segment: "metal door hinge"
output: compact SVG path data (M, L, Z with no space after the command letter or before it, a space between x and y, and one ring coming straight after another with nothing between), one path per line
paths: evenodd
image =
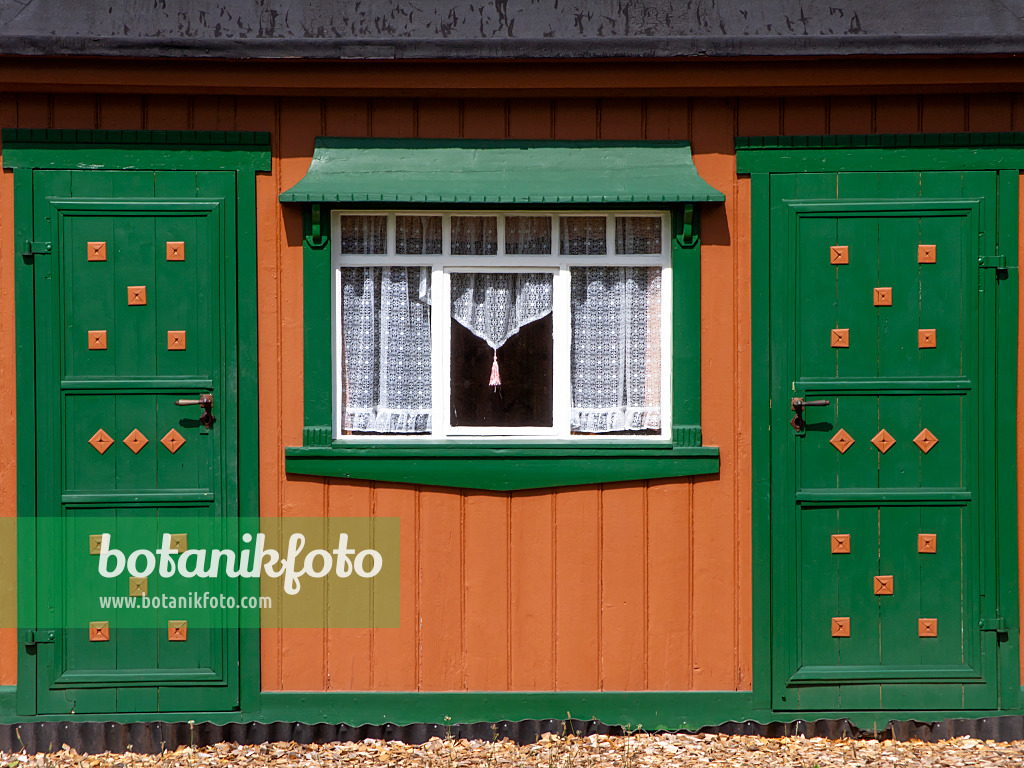
M22 255L27 256L48 254L51 253L52 245L50 241L31 241L25 240Z
M987 269L1007 269L1006 258L1004 255L991 255L987 256L981 256L978 260L980 268Z
M1007 630L1005 619L1001 617L995 617L993 618L982 619L979 623L979 628L983 631L1006 632Z
M55 639L55 630L25 630L23 638L23 644L28 647L41 643L53 643Z

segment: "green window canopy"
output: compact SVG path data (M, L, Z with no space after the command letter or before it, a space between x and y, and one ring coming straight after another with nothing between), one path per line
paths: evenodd
M726 197L703 180L696 171L688 142L536 141L395 140L322 137L316 140L313 158L305 178L279 196L282 202L339 203L548 205L557 204L629 204L723 202Z

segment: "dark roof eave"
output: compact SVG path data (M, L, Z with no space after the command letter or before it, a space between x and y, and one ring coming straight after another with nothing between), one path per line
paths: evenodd
M1015 55L1024 53L1024 34L1013 33L1000 35L916 36L843 35L839 36L715 36L506 39L461 40L416 38L367 39L345 38L185 38L0 36L0 56L65 56L161 58L240 59L400 60L405 59L497 59L706 58L875 56L966 56Z

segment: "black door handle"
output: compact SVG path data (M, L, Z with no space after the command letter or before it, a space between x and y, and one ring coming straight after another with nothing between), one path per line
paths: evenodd
M201 395L199 399L180 399L175 401L175 405L182 406L189 406L198 405L203 408L203 412L199 418L199 422L205 427L210 428L216 420L212 413L213 401L212 394L208 393Z
M803 408L811 406L826 406L830 405L830 401L825 399L811 400L804 400L798 397L794 397L791 401L791 409L795 414L790 421L790 425L799 433L806 425L803 415Z

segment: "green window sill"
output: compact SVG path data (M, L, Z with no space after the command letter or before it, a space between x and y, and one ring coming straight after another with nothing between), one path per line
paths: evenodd
M719 473L719 449L715 447L681 447L669 443L638 447L634 444L580 445L576 444L496 446L492 444L469 444L461 442L420 444L415 446L374 444L291 447L285 449L285 470L290 473L460 488L505 491L692 476Z

